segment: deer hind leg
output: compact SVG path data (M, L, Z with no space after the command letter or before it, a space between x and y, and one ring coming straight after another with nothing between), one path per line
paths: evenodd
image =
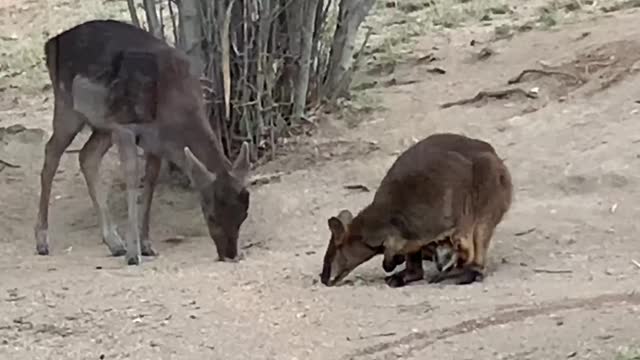
M50 138L45 146L45 152L43 166L41 172L41 188L38 213L36 223L34 227L34 233L36 241L36 250L39 255L49 255L49 250L48 224L49 204L53 179L58 168L60 160L64 152L84 125L84 120L72 111L71 107L58 100L54 106L53 131Z
M119 128L112 131L113 141L117 144L121 163L125 179L127 191L128 225L128 229L126 239L126 251L125 260L128 265L139 265L141 261L140 232L138 217L138 195L139 173L137 154L136 138L135 133L125 128Z
M140 237L141 235L141 254L145 256L157 256L157 252L152 247L152 243L149 236L150 220L150 210L153 198L153 195L159 174L161 165L161 160L159 157L149 153L146 153L144 185L141 204L142 206L142 219Z
M127 250L121 238L113 221L104 197L104 192L97 190L99 175L100 164L105 154L112 145L111 135L107 132L95 130L94 131L81 150L79 156L80 167L86 182L88 192L98 217L98 221L103 241L107 246L113 256L123 256Z
M424 278L424 270L422 264L423 257L422 250L406 255L406 264L405 269L385 278L385 282L391 287L401 287L413 282L421 280Z

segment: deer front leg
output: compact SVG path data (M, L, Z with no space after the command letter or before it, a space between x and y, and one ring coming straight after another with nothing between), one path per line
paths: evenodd
M122 240L113 221L104 197L104 192L97 190L99 171L101 161L104 155L112 145L111 136L108 132L94 131L81 150L79 156L80 167L84 177L92 203L97 214L99 226L100 227L103 241L107 246L113 256L120 256L125 255L126 249Z
M150 220L150 210L153 198L154 191L158 178L161 165L161 160L159 157L149 153L146 153L144 185L141 204L142 208L141 241L141 254L145 256L157 256L158 254L152 247L152 243L149 236Z
M411 253L406 256L406 264L405 269L385 278L385 282L391 287L401 287L406 285L412 282L422 280L424 277L424 270L422 264L422 260L423 258L421 249L419 251Z
M139 174L136 141L135 134L131 131L121 128L113 131L113 140L118 146L121 164L125 179L127 191L128 223L128 229L126 239L126 247L127 245L125 260L128 265L139 265L141 262L141 252L137 202L138 198L138 192Z

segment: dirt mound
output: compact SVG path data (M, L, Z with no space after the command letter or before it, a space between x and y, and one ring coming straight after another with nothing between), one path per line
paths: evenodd
M640 70L640 41L622 40L609 43L591 46L587 47L576 53L575 57L570 60L555 66L544 64L542 69L528 69L509 81L509 84L525 83L536 86L546 92L549 99L560 99L579 89L586 97L608 88L624 79L628 76Z
M542 69L524 69L516 76L507 81L508 88L495 88L479 91L475 96L442 104L442 108L473 104L479 107L488 104L490 100L507 100L511 102L535 102L534 108L538 109L544 106L546 102L555 100L565 101L569 95L579 90L580 95L588 97L608 88L640 70L640 42L632 40L622 40L603 44L588 46L579 51L569 60L557 65L551 65L541 61Z

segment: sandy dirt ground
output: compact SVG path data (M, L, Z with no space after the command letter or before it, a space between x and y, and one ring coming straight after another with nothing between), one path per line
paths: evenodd
M278 181L253 186L250 213L240 235L245 259L237 264L215 262L216 251L206 232L195 194L165 182L157 190L152 215L152 236L160 257L144 259L143 267L125 267L122 258L109 257L107 248L100 242L97 223L74 152L65 155L54 182L50 226L52 256L35 256L33 232L39 189L39 175L51 117L49 90L38 97L23 97L17 88L0 92L0 159L20 167L0 166L0 360L73 359L429 359L613 359L620 350L640 343L640 280L638 227L640 188L640 11L628 10L591 18L550 31L531 31L489 44L496 53L482 61L473 56L492 38L489 29L477 27L421 38L415 50L414 60L432 51L439 60L426 64L409 60L394 71L397 84L409 79L417 83L371 88L387 110L375 112L353 129L329 119L320 122L318 133L292 154L255 169L254 174L283 172ZM489 274L484 282L466 286L430 285L423 281L398 290L386 287L380 257L353 271L344 285L327 289L317 281L329 235L326 219L346 207L355 212L372 200L372 193L345 189L345 185L362 184L374 190L395 157L415 140L440 131L458 132L491 141L510 168L516 189L514 205L494 236L489 256ZM102 165L106 184L111 184L111 208L122 226L126 218L126 206L116 152L113 148ZM441 103L474 96L481 89L502 89L510 86L538 90L535 100L520 94L442 109ZM539 69L546 65L566 74L527 76L519 84L507 85L507 81L529 67ZM78 149L87 135L83 133L69 149ZM446 75L428 72L434 65L447 70Z

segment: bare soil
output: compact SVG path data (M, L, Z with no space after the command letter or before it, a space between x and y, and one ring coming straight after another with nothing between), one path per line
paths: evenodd
M127 267L101 244L96 220L74 152L64 156L54 184L50 226L52 256L36 256L33 236L44 144L51 128L50 90L39 96L26 96L13 86L0 91L0 222L0 359L399 359L612 359L621 348L640 344L640 266L640 244L637 238L640 192L640 12L631 9L594 17L550 31L531 30L497 42L487 27L473 27L421 37L412 57L394 69L395 85L383 81L368 91L378 96L386 110L375 112L352 130L330 118L319 122L318 134L294 144L295 152L254 170L256 175L278 173L274 180L253 185L250 214L240 235L246 259L236 264L216 262L215 248L208 237L194 192L165 183L158 188L152 212L152 231L159 258L145 258L141 267ZM372 192L346 189L345 185L362 184L373 191L397 154L417 139L442 131L459 132L490 141L510 167L516 189L514 206L497 230L489 255L489 275L483 282L465 286L416 284L396 290L384 285L381 259L374 259L351 274L345 285L326 289L317 280L329 235L326 219L345 207L355 212L371 200ZM105 183L110 186L112 211L123 225L127 212L116 154L113 148L102 165ZM535 98L515 95L442 109L442 103L473 97L480 91L512 87L537 94ZM529 74L513 85L507 82L526 69L542 69L566 74ZM25 24L7 16L4 34ZM476 55L488 43L495 53L480 60ZM427 63L416 60L434 50L439 60ZM79 148L87 136L83 133L70 148ZM446 70L445 75L427 71L435 66Z

